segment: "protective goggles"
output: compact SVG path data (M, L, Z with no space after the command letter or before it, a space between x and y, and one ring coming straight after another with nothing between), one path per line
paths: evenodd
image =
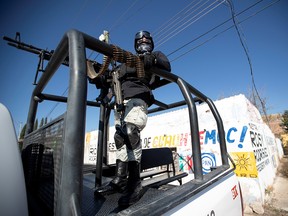
M143 36L141 39L137 39L137 42L135 43L139 44L146 43L151 44L152 43L151 39L147 39L144 35L144 39Z
M147 31L142 31L138 32L135 36L136 41L137 40L142 38L143 37L151 39L152 38L150 33Z

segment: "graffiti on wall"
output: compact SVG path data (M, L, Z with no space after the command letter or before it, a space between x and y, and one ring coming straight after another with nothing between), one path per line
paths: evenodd
M154 148L167 147L171 148L176 147L191 147L191 136L189 132L185 132L177 134L168 133L164 134L160 134L153 136L142 137L141 139L143 148ZM235 127L230 127L227 131L225 135L227 144L237 144L236 148L243 148L244 142L247 132L248 126L243 126L239 128ZM217 130L215 129L208 130L204 129L204 130L199 131L200 144L202 145L219 144L219 136ZM112 151L117 150L115 145L114 140L109 140L109 150Z
M267 146L265 145L264 144L263 136L260 132L251 130L250 132L250 136L253 153L254 153L257 167L257 170L260 172L270 163Z
M257 178L258 176L258 172L256 168L256 161L253 152L230 152L230 156L231 156L236 166L235 172L238 177L244 177Z
M265 168L270 162L268 155L268 150L266 145L264 145L263 135L259 132L257 127L252 124L242 125L228 127L225 131L225 136L227 147L231 149L229 152L236 165L235 173L240 177L244 177L257 178L259 172ZM147 133L143 133L141 141L143 148L154 148L163 147L176 148L178 155L179 169L193 174L193 163L191 145L191 137L189 132L178 133L172 134L170 129L166 134L161 134L148 132L152 135L148 137ZM213 152L214 145L218 149L219 137L217 129L203 129L199 131L199 138L202 151L201 157L202 159L202 169L204 174L210 172L210 168L217 165L218 156L216 152ZM95 163L97 150L96 147L96 141L97 137L90 134L91 135L86 137L86 143L90 142L88 161ZM113 137L112 135L108 142L108 164L114 164L116 159L116 148Z
M85 139L84 156L84 163L87 164L95 164L97 156L97 149L98 133L95 131L87 133L86 132Z
M187 152L185 153L183 153L179 154L179 170L182 171L189 173L193 173L193 161L192 154ZM216 165L216 158L215 154L211 153L203 153L201 154L202 164L202 170L203 174L206 174L210 172L211 171L211 167L215 167Z

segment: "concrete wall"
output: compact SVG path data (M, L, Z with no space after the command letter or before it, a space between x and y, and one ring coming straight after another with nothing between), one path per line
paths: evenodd
M240 94L235 96L216 101L215 104L222 118L224 125L227 147L229 153L236 165L235 172L241 184L244 200L244 204L250 206L263 204L265 197L265 189L272 185L279 161L283 154L280 140L277 140L267 125L263 122L259 111L248 101L244 95ZM143 148L149 148L166 147L175 148L180 157L177 157L179 168L191 174L186 179L193 178L193 173L191 169L193 165L192 158L191 141L188 112L187 108L177 110L149 117L147 125L141 134L142 144ZM197 110L199 122L199 133L201 145L203 173L208 173L211 166L216 166L221 164L220 153L216 123L207 105L197 105ZM96 159L96 149L98 132L94 131L86 134L85 155L84 163L95 163ZM115 163L115 153L116 149L113 137L115 129L111 126L110 130L108 146L108 163L111 164Z

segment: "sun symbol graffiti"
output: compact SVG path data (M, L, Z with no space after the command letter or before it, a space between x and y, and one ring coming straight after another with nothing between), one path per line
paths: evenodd
M239 158L235 159L236 166L241 170L243 169L248 170L248 167L252 165L249 163L250 157L248 155L242 154L244 155L237 155L237 157Z

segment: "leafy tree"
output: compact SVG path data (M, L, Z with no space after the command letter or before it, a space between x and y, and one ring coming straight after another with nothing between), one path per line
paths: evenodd
M280 124L282 128L283 128L286 133L288 132L288 110L285 110L283 115L282 116L282 120L281 124Z

